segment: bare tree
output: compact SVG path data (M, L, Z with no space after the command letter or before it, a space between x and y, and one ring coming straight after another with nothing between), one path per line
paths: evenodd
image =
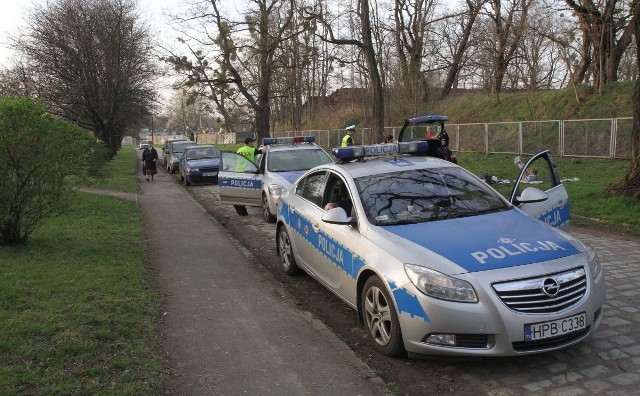
M360 50L365 61L371 92L371 99L370 106L372 115L371 126L373 131L371 138L375 141L382 141L384 138L385 114L385 99L384 91L373 39L370 15L369 0L357 0L356 9L350 11L350 15L354 15L354 19L360 25L359 38L339 38L334 32L333 26L328 22L324 16L324 12L315 12L308 9L307 14L309 18L318 22L326 28L327 35L320 38L330 43L342 46L353 46Z
M92 130L96 137L108 145L110 158L116 154L128 126L132 126L148 113L153 106L155 95L153 87L156 71L152 58L152 40L147 28L141 21L134 0L56 0L35 8L28 18L28 31L24 38L16 41L15 46L31 64L44 89L39 92L47 101L51 111L85 128Z
M210 90L211 100L222 99L216 103L219 111L225 116L226 107L221 100L232 96L228 95L221 95L215 90L220 90L222 86L233 86L242 97L254 114L254 128L259 138L270 135L271 107L273 97L272 88L273 77L278 67L276 54L283 43L298 32L290 30L295 9L293 0L250 0L243 21L234 21L227 17L227 13L223 11L219 0L209 0L200 4L204 6L189 18L201 22L202 34L193 38L193 42L208 50L192 47L190 57L173 55L164 59L173 64L185 77L187 86L206 86ZM216 57L219 68L213 69L211 55ZM236 100L235 105L242 105Z
M609 187L609 192L615 195L620 195L634 197L640 199L640 79L636 79L633 94L633 127L631 139L632 140L631 165L628 172L622 180ZM635 37L636 61L636 65L640 71L640 0L634 0L631 4L632 16L630 24L632 27L632 31Z
M464 58L465 54L468 50L468 45L472 35L476 19L487 0L465 0L467 8L462 16L459 20L459 25L460 31L459 36L456 28L450 29L446 26L442 34L445 43L449 43L452 56L448 66L447 75L440 94L440 99L446 98L455 86L461 69L464 65Z
M625 7L627 3L619 0L607 0L595 3L591 0L564 0L578 18L583 37L582 59L571 80L575 83L584 82L588 69L592 70L594 86L600 94L606 85L617 80L618 67L625 51L631 43L633 31L631 8Z
M492 80L491 91L499 101L499 95L502 89L503 83L508 66L514 57L526 30L527 22L528 12L533 0L490 0L491 11L487 13L493 24L492 51Z

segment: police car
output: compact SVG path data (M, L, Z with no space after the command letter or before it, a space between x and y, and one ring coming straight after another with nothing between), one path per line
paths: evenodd
M276 243L283 270L290 275L305 271L356 310L373 344L380 353L391 356L404 354L502 356L520 355L560 349L582 341L592 334L601 322L605 291L604 275L596 253L592 248L556 227L566 224L569 214L569 201L550 153L546 150L531 158L521 170L509 201L482 180L455 164L434 157L410 155L430 150L426 141L333 149L339 162L317 167L306 173L281 197L277 217ZM534 183L525 176L536 163L540 183Z
M263 146L268 146L266 153L260 156L256 164L243 156L233 152L223 152L221 160L221 170L218 175L219 195L222 203L227 204L253 206L261 206L265 221L273 223L277 212L277 203L279 198L301 174L316 166L333 162L332 158L320 147L316 145L314 136L302 136L298 137L270 138L263 139Z

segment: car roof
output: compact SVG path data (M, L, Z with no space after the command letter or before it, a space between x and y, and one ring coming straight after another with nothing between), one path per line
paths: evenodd
M448 121L448 117L444 115L435 113L428 113L430 114L415 115L406 119L405 123L411 123L416 124L414 123L435 122L444 122Z
M332 169L344 173L350 174L353 178L408 170L429 168L433 169L449 167L460 167L450 162L433 157L423 156L400 155L395 156L377 157L361 161L354 161L340 164L336 163L323 165L322 167Z

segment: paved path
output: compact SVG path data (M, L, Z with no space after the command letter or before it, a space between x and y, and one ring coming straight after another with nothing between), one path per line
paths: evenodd
M165 394L178 395L229 395L244 394L277 395L379 395L388 393L384 383L342 342L320 322L296 308L284 289L278 286L271 275L262 269L251 254L235 243L220 225L165 172L161 172L149 183L140 176L141 192L138 199L146 231L152 280L166 300L159 327L162 345L171 368Z

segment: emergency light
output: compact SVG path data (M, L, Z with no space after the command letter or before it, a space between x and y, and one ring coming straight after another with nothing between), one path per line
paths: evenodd
M267 138L263 138L263 145L285 144L302 143L310 143L315 142L315 136L299 136L295 137L289 137Z
M416 141L414 142L403 142L383 144L353 146L334 148L331 153L338 159L344 160L360 158L393 155L428 151L428 141Z

